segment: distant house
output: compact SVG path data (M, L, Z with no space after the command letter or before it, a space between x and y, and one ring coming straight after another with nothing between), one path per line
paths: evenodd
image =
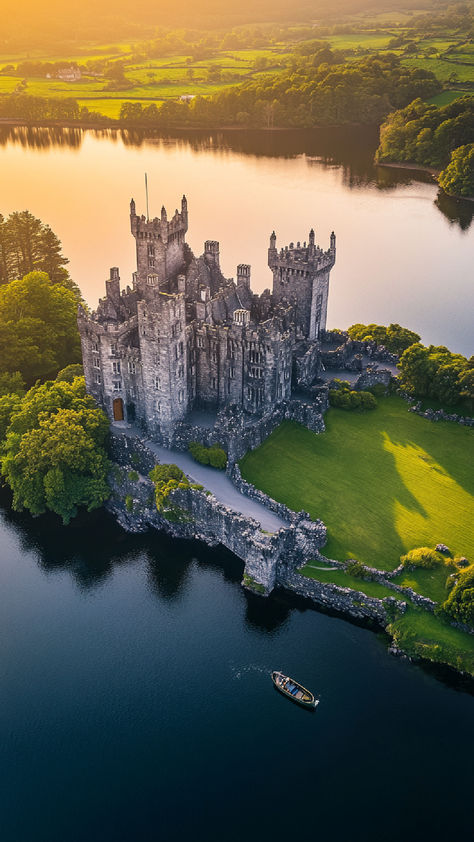
M82 76L80 69L77 67L67 67L65 68L60 68L57 72L57 78L63 81L68 82L75 82L80 80Z
M192 101L195 97L195 95L185 94L180 96L180 101L187 102L188 102Z

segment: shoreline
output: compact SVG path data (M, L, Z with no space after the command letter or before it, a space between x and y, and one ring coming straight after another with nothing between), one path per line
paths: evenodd
M290 133L352 128L373 129L378 128L377 124L351 123L320 125L308 127L279 126L267 127L234 126L230 125L196 126L171 125L167 126L153 126L148 123L142 122L131 123L112 118L105 117L101 119L90 121L63 121L45 120L31 121L21 118L0 117L0 127L53 128L76 129L115 129L120 130L127 129L132 131L141 130L156 132L181 131L185 132L196 131L215 132L219 131L238 132L254 132L273 133L292 132Z

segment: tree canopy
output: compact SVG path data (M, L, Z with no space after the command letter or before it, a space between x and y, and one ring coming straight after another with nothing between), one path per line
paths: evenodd
M467 360L463 355L453 353L444 346L432 346L426 347L418 342L407 348L402 355L399 363L400 373L399 377L401 385L410 393L419 398L434 398L440 401L443 405L449 406L465 401L469 407L474 399L474 356Z
M440 173L439 180L440 185L447 194L457 196L474 198L474 143L470 143L459 147L452 152L451 156L451 160L447 167Z
M56 375L57 371L72 363L78 363L81 359L80 340L76 321L77 299L72 291L59 284L53 284L45 272L31 272L21 279L12 281L0 287L0 374L19 371L27 384L32 384L36 379Z
M58 283L73 291L80 298L80 294L78 288L72 281L66 268L69 261L62 254L60 241L50 227L34 216L28 211L14 211L7 219L0 214L0 284L4 284L19 278L35 270L47 273L52 283Z
M13 507L17 510L27 509L33 514L41 514L49 510L59 515L65 524L76 515L80 505L89 511L103 504L110 492L106 480L109 464L105 449L105 441L109 427L108 419L86 392L84 377L76 377L72 383L60 381L34 386L23 398L17 395L8 395L0 399L0 422L6 429L0 464L2 474L13 492Z
M420 336L412 331L397 324L392 323L388 327L383 325L371 324L365 325L360 323L356 323L348 328L348 333L351 339L368 342L374 341L378 345L382 345L392 353L400 354L412 344L419 342Z
M448 187L447 191L459 195L473 195L472 184L474 169L474 153L472 149L472 140L474 136L474 98L468 95L458 98L448 105L437 107L417 99L406 107L389 115L380 130L380 143L376 157L378 162L393 161L419 164L439 169L448 165L445 171L440 178L440 183ZM462 146L462 153L454 152ZM472 192L460 193L461 189Z

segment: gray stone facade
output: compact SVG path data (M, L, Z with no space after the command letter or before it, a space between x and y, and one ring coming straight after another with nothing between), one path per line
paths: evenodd
M205 243L203 256L196 258L187 244L188 212L186 197L170 220L164 207L159 218L150 219L137 215L133 199L130 205L131 232L136 242L137 268L130 285L121 291L119 270L113 267L106 283L106 295L91 315L80 307L78 318L87 388L113 420L134 423L165 441L170 439L176 426L195 408L219 409L235 405L249 417L263 417L291 398L292 388L307 387L318 377L320 365L319 335L325 330L330 271L335 261L336 247L333 233L328 251L318 248L311 230L308 245L292 245L277 252L275 234L271 234L268 262L273 274L273 289L258 296L250 290L250 265L239 264L235 280L224 278L220 268L219 244L211 239Z

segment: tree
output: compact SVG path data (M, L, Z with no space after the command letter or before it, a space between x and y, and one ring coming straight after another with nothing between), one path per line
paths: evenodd
M22 398L9 395L11 415L2 450L1 471L13 493L13 508L17 510L27 509L33 514L41 514L48 510L56 512L66 524L77 514L78 507L83 506L89 511L103 504L110 494L106 479L109 465L104 446L109 426L108 419L86 392L84 378L76 378L73 383L50 382L34 387ZM0 401L0 420L2 415L3 397Z
M25 383L21 375L18 371L7 373L0 374L0 396L15 394L23 396L25 392Z
M75 377L84 377L83 365L78 363L69 365L59 371L56 377L56 381L63 381L67 382L72 383Z
M474 197L474 143L470 143L459 147L452 152L450 163L439 175L439 184L447 194L464 197Z
M76 322L77 299L71 291L58 284L52 284L45 273L31 272L22 279L13 281L0 288L0 372L10 372L19 371L28 384L32 384L35 379L55 375L59 369L81 360L80 340Z
M19 212L14 212L6 219L0 214L0 284L4 284L19 278L34 270L47 272L53 284L58 283L72 290L80 297L79 289L71 280L65 267L69 261L61 253L61 243L50 227L34 216L27 210Z
M474 625L474 565L472 564L460 573L453 583L447 599L442 605L442 610L456 621L472 626ZM450 579L447 583L450 584Z

